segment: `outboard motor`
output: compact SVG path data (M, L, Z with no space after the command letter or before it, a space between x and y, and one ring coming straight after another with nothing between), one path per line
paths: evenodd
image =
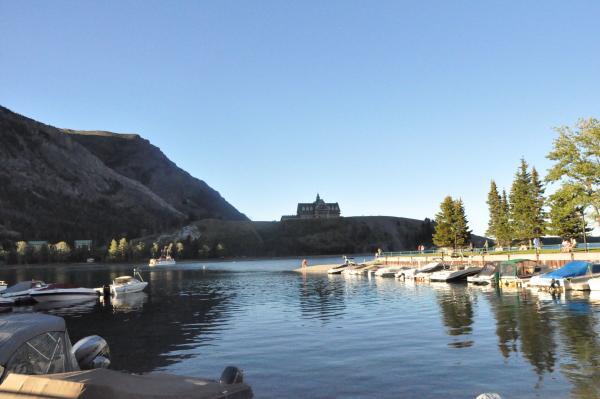
M228 385L235 384L243 382L243 371L238 368L234 366L227 366L223 371L219 380L220 384Z
M107 284L103 286L103 295L105 299L109 299L111 295L110 285L108 284Z
M110 364L110 351L107 342L102 337L95 335L84 338L78 341L72 348L72 352L76 359L81 370L86 370L100 368L108 368Z

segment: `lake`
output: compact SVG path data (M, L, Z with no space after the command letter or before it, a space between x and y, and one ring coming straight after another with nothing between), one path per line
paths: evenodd
M507 292L458 284L413 284L392 279L315 275L303 276L290 271L300 265L299 258L253 261L188 263L169 268L143 268L142 275L150 283L146 291L106 303L94 303L55 309L25 308L21 311L37 310L64 316L73 342L87 335L98 334L107 340L111 348L112 368L134 372L164 371L184 375L218 378L225 365L236 365L242 369L257 398L394 398L407 397L430 398L473 398L483 392L497 392L504 398L557 397L600 398L600 341L599 337L600 295L576 293L555 297L526 290ZM131 274L130 266L91 264L72 266L18 266L0 268L0 280L11 282L35 278L50 282L70 282L89 287L99 286L122 274ZM338 263L340 259L320 258L309 263Z

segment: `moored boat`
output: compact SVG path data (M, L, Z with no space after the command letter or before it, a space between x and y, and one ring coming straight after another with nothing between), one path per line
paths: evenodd
M115 278L110 286L110 290L111 294L116 296L131 293L139 292L144 290L148 283L144 281L142 277L138 271L134 268L134 276L122 276Z
M482 270L482 267L475 266L471 265L444 265L443 269L430 274L429 279L430 281L441 282L450 282L465 281L467 277L472 276L478 273Z
M397 272L403 269L406 269L406 267L398 266L389 266L387 267L382 267L375 271L375 276L382 277L394 277Z
M546 266L538 264L536 261L528 259L515 259L501 262L499 266L500 270L500 286L503 288L521 288L530 281L530 280L534 275L538 275L545 272L548 268Z
M482 285L495 284L496 274L498 272L498 268L496 263L486 263L483 267L477 274L467 277L467 282L472 283L478 285Z
M420 268L410 268L398 271L395 276L396 278L403 279L412 279L416 281L428 281L430 273L443 269L444 263L440 261L434 261L436 262L431 262Z
M51 284L45 287L33 290L29 294L35 301L41 303L45 302L64 301L79 301L96 300L98 299L98 295L97 291L93 289L80 287L69 284Z
M594 264L583 261L573 261L566 264L561 268L544 274L532 277L529 283L529 287L536 288L543 290L562 291L572 290L585 291L590 289L589 280L600 277L600 264Z
M5 289L0 295L1 298L12 300L14 304L21 304L32 303L33 301L30 295L31 291L47 286L43 281L33 280L30 281L25 281L17 283Z
M172 266L176 264L176 262L172 257L167 255L168 256L162 256L158 258L151 258L149 262L149 266Z
M341 265L335 266L327 270L327 273L330 274L340 274L350 265L348 264L343 264Z

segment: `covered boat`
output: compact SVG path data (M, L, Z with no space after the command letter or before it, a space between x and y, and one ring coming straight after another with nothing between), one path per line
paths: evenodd
M431 262L420 268L410 268L398 271L395 276L397 278L404 279L427 280L430 273L443 269L444 263L440 261L435 261Z
M542 273L547 270L547 267L539 264L534 260L526 259L515 259L501 262L499 266L500 270L500 286L504 288L521 288L535 275Z
M467 282L479 285L495 284L496 274L498 268L496 263L486 263L483 267L477 274L467 277Z
M99 295L97 291L93 289L80 287L69 284L51 284L43 288L32 290L29 295L37 302L41 303L45 302L64 301L69 301L71 302L78 301L97 300Z
M535 287L544 290L564 291L569 290L577 290L582 291L590 289L589 280L593 278L600 277L600 264L594 264L583 261L573 261L566 264L561 268L548 273L532 277L529 283L529 287Z

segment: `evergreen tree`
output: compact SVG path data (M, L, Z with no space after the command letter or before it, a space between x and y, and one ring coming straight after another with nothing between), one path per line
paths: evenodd
M531 178L526 161L522 157L520 166L516 174L511 188L510 199L510 211L511 229L514 235L514 238L522 242L532 240L531 218L531 212L534 206L532 202L531 189L532 185Z
M113 238L109 246L108 253L108 258L112 261L114 261L118 259L119 253L119 249L117 241Z
M510 206L507 194L505 190L503 190L500 200L499 208L498 221L496 236L497 245L503 246L510 246L512 239L512 233L510 219Z
M489 211L489 217L488 228L486 232L486 235L497 239L498 234L498 230L500 222L501 206L501 198L497 188L496 184L492 179L490 186L490 190L488 194L488 198L487 202Z
M435 231L433 235L433 243L439 247L450 247L454 246L454 236L453 232L454 216L454 202L451 196L446 196L440 206L440 212L437 213L435 217Z
M470 242L471 236L471 232L469 229L463 202L461 198L453 202L453 224L452 228L454 237L454 248L464 247Z
M537 170L533 166L531 173L531 199L532 203L531 218L531 226L533 237L539 237L545 234L546 226L546 217L544 209L545 201L544 194L545 190L538 174Z

